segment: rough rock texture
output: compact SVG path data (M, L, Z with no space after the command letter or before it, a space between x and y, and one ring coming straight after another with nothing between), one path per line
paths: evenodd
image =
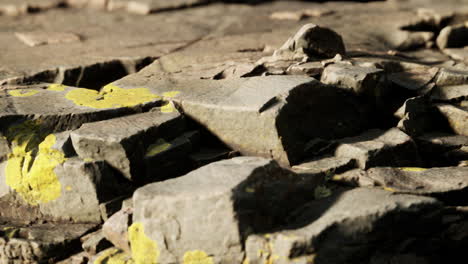
M240 263L243 257L242 245L248 234L270 230L283 221L288 212L308 200L307 196L301 196L313 187L300 184L305 181L299 176L287 170L280 168L277 163L266 159L251 157L240 157L210 164L179 178L158 183L151 184L137 190L133 196L134 212L133 223L140 223L147 237L156 243L158 251L153 253L159 256L158 261L163 263L180 262L183 255L192 250L200 250L213 257L215 263ZM287 197L295 202L286 203L283 199Z
M324 200L311 202L295 213L294 222L287 230L261 235L252 235L248 237L246 244L246 257L250 263L264 263L270 261L277 263L344 263L354 258L365 259L367 252L360 252L360 248L366 247L376 239L391 240L403 237L412 229L424 223L410 219L417 212L427 214L441 206L436 200L431 198L406 195L395 195L388 191L360 188L330 196ZM378 232L380 228L390 223L393 223L392 234ZM430 219L425 219L426 223Z

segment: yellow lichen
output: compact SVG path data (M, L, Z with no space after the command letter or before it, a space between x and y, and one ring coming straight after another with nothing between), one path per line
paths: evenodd
M247 193L254 193L255 192L255 188L250 187L246 187L245 190Z
M247 258L246 257L242 263L243 264L249 264L249 259Z
M389 187L383 187L384 190L391 192L395 192L397 191L393 188Z
M48 86L47 90L52 91L64 91L66 87L65 85L59 84L52 84Z
M64 154L60 151L52 148L56 141L55 135L51 134L46 137L41 143L37 144L40 140L41 136L36 134L32 131L30 135L24 135L20 134L15 137L12 142L12 152L8 156L8 160L6 166L6 184L14 190L28 203L32 205L53 201L59 197L61 193L61 185L54 171L55 167L66 160Z
M131 258L131 257L126 254L122 251L118 249L114 248L111 248L106 250L102 253L100 255L94 262L94 264L134 264L134 262Z
M6 237L10 239L13 238L17 237L19 230L18 228L12 227L4 227L3 230L4 232Z
M160 109L162 113L171 113L175 111L175 107L173 103L172 102L168 102L168 103L161 107L161 109Z
M163 139L158 139L156 142L156 143L150 145L147 150L145 156L147 157L151 157L156 155L166 150L171 147L171 144L167 142Z
M195 251L189 251L184 254L183 259L183 264L214 264L213 258L208 256L208 255L206 252L198 250L193 250Z
M157 264L158 259L160 254L157 246L156 242L147 237L144 232L144 226L140 223L136 222L131 225L128 230L128 235L133 259L135 264Z
M72 187L70 186L66 186L65 190L66 188L66 191L71 191L72 189Z
M66 94L66 99L73 101L77 105L99 109L108 108L129 107L153 101L156 99L160 98L160 96L153 94L146 88L140 88L126 89L120 88L111 84L102 88L101 93L94 90L80 88L74 89Z
M12 96L19 97L26 97L34 95L40 92L37 90L11 90L7 92L9 93L8 94Z
M427 170L426 168L412 167L401 167L400 169L404 171L413 172L419 172Z
M180 95L180 91L171 91L163 93L163 97L167 98L171 98L176 97L179 93Z

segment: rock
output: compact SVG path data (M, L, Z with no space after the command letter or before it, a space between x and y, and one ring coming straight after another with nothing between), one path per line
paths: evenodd
M308 62L306 63L294 64L290 66L286 69L286 73L292 75L307 75L313 77L317 77L321 75L324 69L323 65L319 62Z
M394 115L402 119L398 123L397 127L409 135L413 136L417 136L446 127L443 120L444 119L432 105L428 102L427 98L422 96L407 99L403 105Z
M411 91L419 91L424 88L428 86L430 82L434 79L439 70L438 68L434 67L429 67L419 66L399 72L389 74L388 79L392 82L402 87Z
M81 252L77 254L71 256L66 259L60 261L55 264L87 264L88 262L88 256L86 252Z
M443 53L446 54L452 58L452 59L467 62L468 60L468 48L464 47L466 48L447 48L442 50Z
M315 57L320 57L331 58L338 54L345 55L345 46L341 36L333 30L313 24L306 24L300 28L298 32L292 37L287 40L279 50L275 51L274 56L279 57L295 54L300 56Z
M293 171L297 173L306 173L315 174L324 173L331 176L335 173L340 173L355 167L355 162L353 159L344 157L327 157L323 158L320 158L296 165L292 167Z
M79 156L85 159L104 160L119 171L128 179L134 181L143 181L142 177L145 171L144 166L144 159L146 150L154 143L153 140L158 137L165 138L170 138L182 133L185 128L184 120L180 114L175 111L171 113L163 113L159 111L152 111L154 112L144 113L102 121L84 124L81 128L72 132L71 136L74 148Z
M466 136L457 135L442 133L429 133L416 138L419 152L425 161L430 167L455 166L460 162L464 160L468 160L468 137Z
M459 85L468 84L468 71L463 71L454 69L450 69L442 68L439 71L435 81L437 86L454 86Z
M321 82L348 90L352 91L357 94L362 94L376 96L382 93L383 88L385 85L385 74L383 70L371 67L363 67L344 64L331 64L325 68L321 77Z
M94 228L96 225L84 224L36 224L36 225L25 227L17 227L16 236L11 238L0 237L0 261L3 263L42 263L55 262L54 260L63 258L79 249L79 238ZM2 230L9 227L2 226Z
M436 106L438 110L446 119L449 124L451 129L457 134L461 135L468 136L468 106L461 106L459 107L447 104L438 104Z
M106 240L101 229L92 233L88 234L80 239L82 243L82 247L88 254L90 256L96 255L96 253L104 250L112 246L110 242Z
M63 4L63 0L5 0L0 3L0 15L16 16L23 15L30 13L42 11L53 8L56 8Z
M392 128L391 130L385 131L374 129L357 136L338 140L339 144L335 151L335 156L343 158L351 158L355 160L360 168L366 169L371 167L380 166L416 166L420 165L420 160L415 143L413 141L408 135L396 128Z
M116 247L120 249L129 254L131 254L131 252L128 235L128 229L131 224L132 220L131 220L133 212L133 208L122 208L121 210L110 217L103 225L102 229L104 237L109 241Z
M18 32L14 35L25 44L31 47L42 45L68 43L80 41L80 37L76 34L64 32Z
M311 202L292 215L294 220L285 230L271 233L250 235L246 242L246 257L249 263L256 264L271 261L278 264L287 263L347 263L367 255L371 252L377 243L383 242L387 245L399 245L399 239L417 234L423 224L422 221L426 224L431 221L426 216L432 214L435 219L434 213L441 205L436 199L410 195L398 195L382 190L363 188L358 188L349 191L341 192L320 200ZM392 223L394 228L390 230L381 227Z
M190 159L192 163L194 163L196 167L204 166L204 165L224 159L229 159L235 157L239 155L239 153L226 148L201 148L199 151L194 153L190 155Z
M335 12L331 10L319 9L305 9L307 10L293 11L279 11L275 12L270 15L270 18L276 20L293 20L298 21L306 18L313 17L319 17L329 15L334 13Z
M461 100L467 100L468 98L468 85L456 85L452 86L435 86L432 90L430 95L432 100L442 101Z
M162 0L139 0L135 1L123 0L110 0L107 4L107 9L111 11L123 9L131 13L134 13L144 15L156 12L161 11L180 8L190 6L203 4L208 2L211 0L173 0L169 2Z
M100 204L101 217L103 221L107 221L108 218L123 208L123 203L126 199L130 199L128 195L124 195L113 199L109 201L104 202Z
M463 25L446 26L448 27L443 28L439 34L436 41L438 47L442 50L448 48L458 48L463 47L468 45L468 39L467 41L466 36L468 33L468 28L466 24L461 24Z
M434 32L421 32L399 31L395 31L391 36L390 41L394 49L401 51L413 50L419 48L423 47L434 38Z
M367 113L366 106L361 104L357 98L340 89L326 86L312 78L299 76L267 76L225 80L197 80L174 82L166 82L145 78L145 86L160 94L164 94L175 89L179 92L175 97L167 98L179 106L185 114L207 128L230 148L236 150L245 155L255 155L274 158L284 164L294 164L301 160L304 150L304 144L311 139L319 137L324 139L337 138L358 134L366 125L364 117ZM124 87L133 87L139 84L140 78L138 74L119 81L115 84ZM262 140L251 136L253 135L261 136ZM263 93L257 93L260 86Z
M361 170L358 174L357 171L346 172L335 176L333 180L343 182L354 183L359 186L365 183L367 187L370 179L373 183L373 186L378 186L383 188L388 191L393 192L416 194L421 195L431 195L442 199L444 195L455 195L457 192L462 194L466 192L468 185L468 168L464 167L444 167L436 168L402 167L398 168L384 167L372 168L366 171Z
M196 254L212 258L213 263L241 263L243 256L243 242L249 233L263 232L269 230L285 220L285 216L292 210L313 197L305 194L312 193L314 186L301 177L281 167L274 161L255 157L240 157L209 164L184 176L170 180L147 185L137 190L133 196L134 208L133 223L143 235L153 242L157 251L153 252L154 256L158 256L157 261L163 263L179 263L189 255Z

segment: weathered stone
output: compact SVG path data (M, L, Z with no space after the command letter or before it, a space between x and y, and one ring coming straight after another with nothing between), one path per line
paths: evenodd
M450 86L468 84L468 71L463 71L454 69L450 69L442 68L439 71L435 81L438 86Z
M151 89L156 93L161 94L177 89L180 93L168 99L179 105L184 113L204 126L230 147L246 155L256 155L271 157L285 164L293 164L298 162L302 157L304 151L303 147L310 139L318 137L325 139L338 138L359 133L366 126L364 117L368 110L352 95L340 89L323 85L313 78L298 76L271 76L212 81L213 80L198 80L174 82L168 82L144 78L144 85L137 74L115 82L122 87L133 87L138 84ZM261 136L261 140L251 135ZM258 88L263 92L258 94Z
M467 62L468 60L468 48L447 48L441 51L446 54L452 58L452 59Z
M64 32L17 32L15 34L17 38L27 45L33 47L41 45L45 45L63 43L68 43L80 41L80 37L76 34Z
M458 48L463 47L468 45L468 39L467 41L466 36L468 33L468 29L467 25L463 24L462 25L448 26L446 27L440 32L436 42L438 47L441 49L452 48Z
M288 74L295 75L306 75L314 77L320 76L322 73L324 69L323 65L319 62L308 62L306 63L294 64L290 66L286 69L286 73Z
M189 161L191 153L199 147L200 136L198 131L191 131L185 133L178 137L170 141L167 141L162 138L158 138L147 147L144 158L146 173L145 181L150 182L168 179L188 173L192 169L194 169Z
M346 172L341 174L335 175L334 180L353 184L359 186L363 184L366 186L378 186L392 192L396 192L427 195L433 195L439 197L445 194L453 195L457 192L462 193L466 193L468 186L468 168L464 167L450 167L430 168L430 169L415 167L402 167L398 168L382 167L372 168L366 171L359 171ZM369 180L373 182L369 185Z
M126 199L130 199L129 198L128 194L124 196L118 197L109 201L100 204L101 217L103 221L107 221L107 219L115 213L122 209L123 205L123 201Z
M15 16L23 15L32 12L36 12L45 10L58 7L63 4L64 0L4 0L0 2L0 15L4 15Z
M331 10L321 9L305 9L307 10L293 11L281 11L273 12L270 16L271 19L280 20L294 20L298 21L306 18L313 17L320 17L332 14L335 12Z
M438 110L446 119L449 124L451 129L457 134L461 135L468 136L468 106L461 106L459 107L447 104L438 104L436 106Z
M126 0L109 0L107 4L107 9L111 11L123 9L129 12L143 15L161 11L180 8L190 6L203 4L212 1L210 0L173 0L169 1L161 0L138 0L134 1Z
M134 195L134 210L133 225L138 225L143 233L157 245L158 252L153 252L159 256L157 261L163 263L182 262L183 257L194 250L200 250L212 258L215 263L240 263L243 257L243 242L248 234L270 230L285 220L285 216L292 210L314 197L305 194L313 192L314 186L298 175L282 168L274 161L255 157L240 157L212 163L179 178L147 185L137 190Z
M393 128L387 131L379 130L371 130L359 136L346 138L338 141L340 143L336 149L335 154L337 157L350 158L356 160L359 167L365 169L377 166L416 166L420 165L420 160L415 143L413 141L408 135L396 128Z
M88 234L80 239L82 243L82 248L91 256L96 255L96 253L104 250L112 246L110 242L106 240L103 233L101 229L92 233Z
M195 167L198 167L206 165L210 163L224 159L227 159L235 157L239 155L239 153L226 148L201 148L199 151L194 153L190 155L190 159L195 165Z
M405 102L395 114L395 116L401 119L398 124L397 127L409 135L416 136L423 134L445 127L439 124L443 124L443 118L437 110L433 108L426 98L422 96L418 97L410 98L405 101Z
M468 160L468 137L466 136L457 135L442 133L431 133L420 136L415 139L418 145L419 152L425 161L427 163L432 167L438 167L450 165L455 166L460 162L464 160Z
M129 208L122 208L121 210L113 215L107 220L105 222L102 228L103 234L107 240L108 240L116 247L120 249L129 254L131 253L128 235L128 229L131 224L132 220L133 209Z
M120 172L127 178L131 180L141 181L142 173L144 173L144 160L146 149L151 146L153 140L159 137L164 138L172 138L182 133L185 128L184 118L176 111L170 113L163 113L159 111L149 112L91 123L84 124L81 128L72 132L71 136L74 148L79 156L85 159L102 160L106 161Z
M389 80L398 85L411 91L416 91L420 90L428 85L433 80L437 73L438 73L439 69L435 67L429 67L419 66L399 72L389 74L388 77Z
M300 28L298 32L292 37L287 40L279 50L275 51L274 57L294 56L293 54L305 56L312 58L317 56L322 57L331 58L338 54L344 55L346 52L344 43L341 36L333 30L313 24L306 24Z
M33 263L31 264L47 263L62 258L79 249L79 238L94 228L96 225L84 224L38 224L33 226L23 227L18 227L2 226L2 231L6 228L16 228L17 231L15 237L0 237L0 259L1 263Z
M423 47L430 41L434 38L434 32L414 32L399 30L401 31L396 31L390 34L389 41L396 50L404 51L408 50L412 50Z
M452 86L437 86L432 89L431 94L431 99L436 100L450 101L451 100L468 100L468 85L456 85Z
M382 93L383 86L385 85L385 74L383 70L371 67L363 67L344 64L332 64L325 68L321 77L321 82L355 92L357 94L364 94L374 96L376 96Z
M331 175L335 173L340 173L355 167L355 162L352 158L340 157L324 157L326 158L321 158L309 161L292 167L293 171L297 173L307 173L316 174L323 173Z
M263 235L252 235L248 237L246 244L246 256L249 263L256 264L272 261L279 264L288 263L313 263L348 263L358 257L364 257L380 242L399 244L398 240L420 230L422 226L431 220L423 217L434 213L441 205L436 199L409 195L398 195L382 190L359 188L353 190L337 193L327 198L311 202L293 214L294 222L284 230ZM392 223L393 229L383 228Z

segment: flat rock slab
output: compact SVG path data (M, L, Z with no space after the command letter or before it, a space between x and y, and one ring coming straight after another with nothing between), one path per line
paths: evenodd
M79 239L88 232L97 226L90 224L37 224L29 227L13 226L1 226L0 247L0 261L3 263L30 263L35 264L44 263L65 257L75 251L79 250Z
M111 11L120 10L125 10L131 13L141 14L143 15L161 11L186 7L207 3L213 0L174 0L170 1L160 0L139 0L135 1L125 0L110 0L107 4L107 10Z
M425 162L429 164L429 166L434 167L446 166L447 165L455 166L468 159L468 136L457 135L442 133L429 133L416 138L415 140L417 143L419 152L423 158Z
M185 130L185 122L181 115L175 110L171 113L163 113L159 111L138 114L85 124L77 130L73 131L71 135L73 145L78 155L84 159L105 160L130 180L139 181L138 177L142 178L145 172L144 165L144 160L147 150L151 145L156 143L157 138L164 138L171 139L180 134Z
M165 94L175 90L179 92L172 97L166 97L180 106L184 113L203 125L231 148L247 155L258 155L266 157L272 157L284 164L295 164L301 159L304 152L304 144L313 138L318 137L327 139L344 137L348 135L355 135L365 127L365 120L361 117L367 114L366 106L361 105L358 99L339 89L323 85L313 78L298 76L275 76L257 77L215 81L209 80L175 81L171 82L148 78L144 78L141 74L127 76L127 77L114 83L115 86L132 88L136 85L149 88L155 94ZM251 136L258 135L262 140Z
M379 130L370 130L359 136L355 137L346 138L338 141L339 144L335 151L335 157L351 158L356 160L359 167L365 169L377 166L415 166L420 165L420 159L418 154L416 145L408 135L396 128L393 128L387 131Z
M210 256L215 263L240 263L243 258L243 242L248 234L252 232L260 232L273 228L283 221L289 212L313 197L306 194L312 194L314 186L308 182L302 177L280 167L275 161L254 157L239 157L233 159L216 162L200 168L184 176L174 179L147 185L137 190L133 197L134 210L133 223L151 242L157 250L152 252L158 263L176 263L198 250L200 255Z
M18 32L14 34L19 39L25 44L29 46L33 47L41 45L47 45L51 44L68 43L73 42L80 41L80 37L76 34L63 32L31 32L33 33L25 32Z
M335 175L334 180L348 182L353 182L362 185L365 181L365 185L369 185L369 182L373 182L372 185L376 186L380 186L391 192L395 192L415 194L426 195L432 195L439 196L447 193L462 192L466 191L468 184L468 167L452 167L430 168L429 169L414 167L391 168L389 167L380 167L378 168L372 168L366 171L358 170L354 170L337 175Z
M453 105L445 104L440 104L436 106L438 110L444 117L447 121L450 127L456 134L461 135L468 136L468 106L462 106L458 107Z
M407 195L398 195L382 190L358 188L348 191L338 193L327 198L312 202L304 206L294 217L297 225L291 225L287 230L261 235L252 235L248 237L246 244L246 257L250 263L268 263L268 261L276 263L344 263L352 260L363 252L370 252L377 241L385 241L387 245L392 243L388 240L409 236L410 228L422 224L421 217L440 207L440 203L432 198ZM394 223L391 231L382 227L388 223Z

